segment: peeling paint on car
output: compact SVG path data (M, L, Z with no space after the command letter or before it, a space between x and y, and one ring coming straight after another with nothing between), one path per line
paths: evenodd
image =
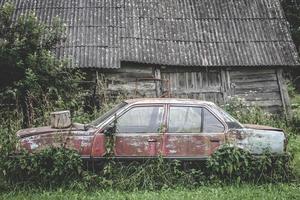
M252 129L246 128L239 130L231 131L228 133L232 135L230 142L233 144L237 145L238 147L246 150L253 154L261 154L265 151L269 151L272 153L279 153L279 154L284 152L285 142L285 135L283 131L275 130L266 130Z

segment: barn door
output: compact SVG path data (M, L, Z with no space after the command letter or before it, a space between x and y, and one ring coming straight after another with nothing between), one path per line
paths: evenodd
M224 77L220 70L214 70L192 71L174 71L168 70L162 70L161 75L162 79L169 80L169 84L163 83L162 88L163 92L169 89L171 90L171 95L172 97L197 99L211 101L219 104L224 102L227 97L227 92L224 88L224 81L222 77Z

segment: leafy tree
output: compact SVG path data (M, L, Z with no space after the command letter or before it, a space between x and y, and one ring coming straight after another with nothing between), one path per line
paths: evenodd
M298 0L282 0L282 5L285 12L287 18L291 26L292 36L297 48L299 53L300 53L300 1Z
M82 78L78 72L67 68L67 61L58 59L52 51L56 45L64 41L65 35L65 29L57 19L54 22L50 27L39 21L33 12L27 15L21 15L14 20L12 17L14 12L14 5L7 3L0 8L0 92L12 92L16 95L17 103L23 115L23 126L28 127L32 125L34 117L43 115L46 107L70 107L69 103L75 104L74 95L78 93L78 83Z

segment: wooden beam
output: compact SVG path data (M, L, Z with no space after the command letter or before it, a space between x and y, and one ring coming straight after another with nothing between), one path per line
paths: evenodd
M231 89L230 78L229 71L226 69L221 69L221 91L223 95L224 104L225 103L226 103L228 99L228 96L231 96Z
M276 72L278 84L280 92L282 104L283 105L284 113L287 119L290 119L291 115L291 112L290 101L288 93L287 86L283 77L283 70L281 69L277 69Z
M160 81L155 81L156 91L156 96L159 97L162 95L162 82ZM159 79L161 79L161 71L159 67L155 67L154 70L154 78Z

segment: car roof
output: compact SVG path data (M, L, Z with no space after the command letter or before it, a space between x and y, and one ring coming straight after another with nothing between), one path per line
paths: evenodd
M133 99L130 99L123 101L129 104L146 104L157 103L174 104L199 104L204 105L202 104L213 106L211 105L216 105L212 102L199 100L191 99L172 98L171 98L137 98Z

